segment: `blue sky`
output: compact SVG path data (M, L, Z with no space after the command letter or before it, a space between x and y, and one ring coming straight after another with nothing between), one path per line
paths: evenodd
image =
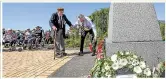
M8 28L24 30L28 28L32 29L33 28L38 25L44 27L42 28L46 30L50 29L49 22L48 22L52 14L53 13L57 11L55 10L59 7L61 7L65 8L65 13L68 19L73 23L75 23L76 19L76 15L77 17L80 13L88 16L89 15L95 11L100 9L101 8L105 8L110 6L110 3L3 3L3 26L4 28ZM158 19L161 20L165 20L165 4L163 3L156 3L154 4Z

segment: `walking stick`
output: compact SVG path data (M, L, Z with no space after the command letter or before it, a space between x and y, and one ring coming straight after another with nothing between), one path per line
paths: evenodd
M56 44L55 46L56 42L56 29L54 32L54 59L55 61L56 49Z

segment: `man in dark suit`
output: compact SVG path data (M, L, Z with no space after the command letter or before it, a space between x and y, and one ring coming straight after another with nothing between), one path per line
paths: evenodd
M59 58L64 56L65 54L66 56L65 49L64 41L65 35L65 26L66 22L71 28L72 26L71 22L67 19L67 18L65 14L62 13L64 13L64 9L62 8L58 8L56 13L53 13L51 18L50 20L51 32L51 36L54 38L56 36L55 40L56 39L55 43L56 51L55 49L56 53L56 56Z

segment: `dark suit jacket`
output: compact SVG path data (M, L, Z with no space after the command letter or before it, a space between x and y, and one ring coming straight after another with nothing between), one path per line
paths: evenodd
M64 22L63 24L63 28L60 27L62 27L60 23L59 22L58 23L59 19L58 13L53 13L49 23L51 28L51 33L52 38L54 34L53 35L52 33L54 33L52 28L52 26L56 26L58 32L59 29L63 29L63 35L65 39L65 26L66 22L69 26L72 26L71 22L68 20L65 14L63 14L62 18Z

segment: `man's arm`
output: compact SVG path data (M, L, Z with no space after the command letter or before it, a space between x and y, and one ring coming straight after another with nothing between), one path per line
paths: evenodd
M63 15L66 22L71 28L72 24L71 23L67 18L65 14Z
M49 24L52 30L52 26L55 26L56 28L55 24L56 26L55 21L56 23L55 18L56 18L55 13L53 13L50 19Z

